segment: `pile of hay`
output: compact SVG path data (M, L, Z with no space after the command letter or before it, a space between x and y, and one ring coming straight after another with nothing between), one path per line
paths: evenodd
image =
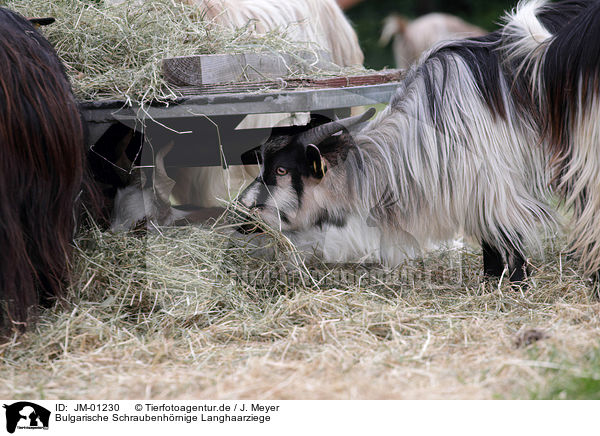
M261 242L275 247L281 256L267 259L255 256L245 240L235 239L222 224L220 228L176 227L145 235L103 233L94 228L78 237L73 266L74 283L65 304L42 312L38 324L25 334L0 345L0 396L14 398L405 398L515 398L542 397L558 377L599 376L600 372L586 357L600 342L600 304L591 294L589 286L575 271L576 266L556 245L545 259L533 259L533 276L523 289L513 289L504 281L483 282L480 250L470 248L430 253L391 272L375 265L305 265L280 234L265 235Z
M187 5L177 0L157 0L142 2L125 1L117 4L100 0L0 0L0 5L14 10L28 17L55 17L57 22L40 30L54 46L65 65L78 98L85 101L103 98L125 100L128 104L170 100L179 96L178 90L166 83L161 74L161 60L170 57L190 55L253 52L281 52L289 54L309 51L317 53L319 48L306 43L291 42L287 36L285 28L262 35L252 34L252 23L245 27L233 30L219 26L205 19L198 7ZM298 72L291 70L290 76ZM323 73L315 70L314 74Z

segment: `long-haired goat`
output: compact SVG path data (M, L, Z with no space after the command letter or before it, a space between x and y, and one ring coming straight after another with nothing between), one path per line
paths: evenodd
M283 230L306 229L324 223L341 224L351 213L369 219L387 235L385 244L395 244L398 235L411 234L419 244L434 239L447 239L459 231L482 244L485 274L499 276L508 262L508 276L517 282L524 277L526 252L540 246L537 226L552 228L556 221L554 211L547 201L553 186L558 186L574 212L572 246L580 256L585 274L596 274L600 265L600 80L600 2L575 0L552 3L537 1L520 4L500 31L478 38L452 42L437 49L409 71L386 109L357 134L351 135L344 130L357 119L333 122L292 137L280 137L266 143L261 149L262 163L260 176L242 193L239 200L272 226Z
M387 45L392 39L392 46L396 67L404 69L416 62L422 54L438 43L449 40L482 36L486 34L486 31L455 16L442 13L430 13L411 21L407 18L396 14L386 17L380 39L380 45Z
M205 17L217 25L232 28L250 26L256 34L260 35L277 30L285 31L288 40L311 44L315 47L330 53L332 62L340 66L362 65L364 58L356 33L335 0L184 0L190 4L197 4L205 13ZM225 172L221 167L181 168L178 173L176 179L179 185L173 192L177 202L207 207L220 205L218 199L229 199L231 190L235 193L250 179L241 166L231 166ZM259 125L263 127L272 127L282 118L275 114L265 114L243 120L244 128L253 128ZM183 183L192 184L181 189Z
M356 33L335 0L184 0L190 4L198 4L206 13L206 17L216 23L229 28L238 28L251 25L256 34L261 35L278 29L286 31L287 36L290 40L315 44L322 49L330 53L333 62L340 66L362 65L364 57L359 45Z
M63 294L68 274L68 265L75 224L74 206L82 185L84 162L84 131L78 108L62 65L53 48L24 17L0 7L0 63L3 67L0 76L0 245L2 252L0 259L0 300L4 310L0 310L0 325L22 328L35 313L38 304L50 304Z

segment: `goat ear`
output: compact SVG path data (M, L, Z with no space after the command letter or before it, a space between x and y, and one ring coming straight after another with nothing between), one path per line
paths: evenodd
M128 158L126 151L134 135L134 130L129 130L117 143L115 146L115 150L117 158L114 163L116 173L122 183L125 185L131 184L131 180L136 178L132 175L134 163Z
M262 157L260 151L260 146L259 146L245 152L241 155L241 160L244 166L245 165L251 165L262 164Z
M321 180L327 171L327 167L326 163L322 157L320 152L318 148L313 144L309 144L306 148L306 156L310 174L314 177Z

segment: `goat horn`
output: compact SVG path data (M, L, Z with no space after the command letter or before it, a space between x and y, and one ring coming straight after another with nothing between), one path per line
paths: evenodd
M126 151L134 134L134 130L129 130L118 142L115 147L115 153L117 157L115 164L120 168L127 171L130 171L133 164L131 160L127 157Z
M155 160L155 166L153 174L153 188L159 201L164 205L170 205L170 196L176 182L168 176L166 170L164 162L166 155L170 152L174 145L173 140L157 152Z
M361 114L323 124L307 131L301 134L298 139L301 142L307 144L313 144L317 145L324 140L343 129L348 129L352 126L365 121L372 117L376 111L374 108L369 108L368 110Z

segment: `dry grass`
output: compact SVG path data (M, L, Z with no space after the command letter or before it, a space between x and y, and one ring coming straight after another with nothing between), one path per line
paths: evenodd
M128 104L171 100L180 96L178 90L163 79L161 71L161 60L170 57L191 55L254 52L284 53L297 58L297 63L289 63L289 78L308 74L312 76L323 74L360 73L358 68L342 69L331 64L332 71L318 70L314 65L321 49L314 44L292 41L288 35L291 29L283 27L263 35L255 35L252 22L245 27L234 29L225 28L206 19L198 7L187 5L178 0L154 0L137 4L132 1L114 4L100 0L0 0L0 4L29 17L56 17L56 23L40 29L56 49L65 66L77 97L83 101L107 98L123 100ZM313 52L315 57L311 61L300 58L297 53Z
M107 234L94 229L80 236L73 266L74 284L64 305L43 312L35 329L0 345L0 398L124 398L528 398L555 386L553 379L584 374L596 380L600 373L587 356L599 347L600 303L591 295L590 285L579 277L574 263L555 245L544 260L533 259L534 273L526 289L513 289L506 283L482 282L480 255L475 249L436 252L391 273L374 266L306 267L286 241L273 234L270 242L283 255L274 261L255 257L255 251L218 230L191 228L167 229L145 237ZM266 44L243 29L225 34L208 33L197 13L173 0L146 1L147 7L108 13L105 6L81 0L0 0L27 15L56 16L58 22L45 30L64 60L80 98L119 97L133 102L177 96L161 79L156 58L201 52L222 52ZM268 36L274 48L286 39L276 34ZM173 35L174 25L182 32Z
M536 270L526 289L513 289L505 283L482 283L480 257L476 249L435 252L390 274L377 267L347 267L303 266L282 237L271 241L284 256L270 262L254 256L252 250L218 230L189 228L169 229L142 237L102 233L95 229L81 236L74 264L75 282L65 307L44 311L35 329L0 346L0 396L7 398L113 398L270 398L528 398L543 390L558 376L576 375L585 370L597 378L599 368L582 368L586 355L599 346L600 305L565 255L556 250L548 252L547 261L533 260ZM292 276L298 278L294 286L280 279Z

